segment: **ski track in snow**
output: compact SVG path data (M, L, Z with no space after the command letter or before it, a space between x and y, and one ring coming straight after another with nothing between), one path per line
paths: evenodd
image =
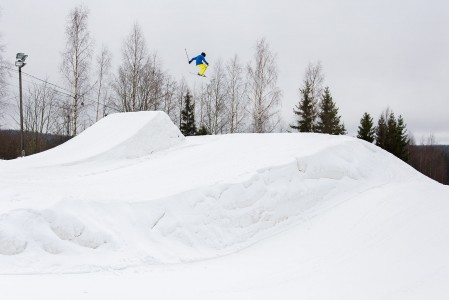
M410 167L377 147L357 139L313 134L244 134L184 138L163 112L112 114L67 143L43 153L14 161L0 161L0 275L0 281L5 280L12 287L17 286L17 280L58 281L71 292L63 297L94 299L115 295L119 299L138 299L150 294L138 287L123 298L124 289L113 283L124 276L131 287L145 278L154 281L152 292L159 299L297 299L297 294L310 299L343 299L437 299L449 287L449 221L449 190L416 172ZM85 287L88 279L105 281L85 292L70 289L69 282L78 282ZM179 286L178 290L166 289L170 281ZM199 290L195 282L198 278L205 283ZM19 274L36 274L30 277L18 277ZM39 285L33 288L39 294Z

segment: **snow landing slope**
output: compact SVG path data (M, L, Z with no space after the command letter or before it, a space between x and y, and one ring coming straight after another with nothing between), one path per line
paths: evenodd
M368 143L348 137L313 134L241 134L184 138L167 116L159 111L110 115L65 144L44 153L13 161L0 161L0 274L5 286L17 286L24 277L5 274L36 274L28 280L35 282L52 275L39 274L81 273L80 277L65 274L60 285L73 286L65 281L100 280L98 285L86 289L93 293L73 298L99 299L107 294L116 296L123 292L127 295L116 299L140 299L152 295L159 299L338 299L440 299L449 292L449 189L428 179L386 152ZM122 270L118 278L91 273L102 270ZM151 288L128 288L140 280L154 283ZM142 277L128 271L137 269Z

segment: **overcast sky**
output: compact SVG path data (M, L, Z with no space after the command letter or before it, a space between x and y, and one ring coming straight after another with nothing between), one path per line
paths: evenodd
M298 90L309 62L321 61L326 78L324 83L329 87L350 135L356 135L357 127L364 112L370 113L376 121L381 112L389 106L397 115L401 114L417 141L432 133L440 144L449 144L449 2L441 0L371 0L315 0L311 1L289 0L270 1L266 0L189 0L104 1L16 0L1 0L0 32L6 48L4 55L13 64L16 52L24 52L29 55L25 72L60 84L59 66L65 41L64 31L67 15L72 8L82 3L90 9L89 26L97 51L104 43L113 53L115 70L121 59L120 49L124 38L129 34L134 23L138 22L143 30L149 49L158 53L164 68L177 79L185 77L189 80L204 80L188 75L194 67L186 63L184 47L193 55L205 50L211 68L206 72L212 72L213 65L219 58L226 60L238 53L244 63L251 58L257 38L265 37L276 54L279 70L279 87L283 90L282 112L286 124L293 122L292 108L299 102Z

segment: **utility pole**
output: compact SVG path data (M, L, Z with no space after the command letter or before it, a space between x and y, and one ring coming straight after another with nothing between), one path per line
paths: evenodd
M23 128L23 116L22 85L22 78L21 73L22 75L21 69L26 65L25 61L28 56L23 53L17 53L16 58L15 66L17 66L19 70L19 89L20 109L20 128L21 132L20 139L20 147L21 151L20 152L22 157L26 156L25 155L24 145Z
M21 68L23 67L19 67L19 90L20 108L20 128L21 132L20 137L20 142L21 156L24 157L25 155L24 145L23 140L24 142L23 135L23 110L22 91L22 76Z

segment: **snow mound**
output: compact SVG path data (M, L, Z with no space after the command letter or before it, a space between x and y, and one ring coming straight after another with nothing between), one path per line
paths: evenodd
M23 159L27 164L31 164L30 159L34 162L49 164L58 164L79 162L85 160L108 160L131 159L149 155L155 152L177 145L183 141L184 137L177 127L174 125L166 113L158 111L146 111L144 112L118 113L109 115L87 129L77 136L63 144L51 150Z
M0 228L7 228L0 231L0 254L8 255L8 259L0 257L4 272L34 272L51 268L52 272L83 272L98 268L121 268L145 263L160 264L202 260L237 252L290 227L297 225L359 193L390 182L399 182L418 175L411 168L373 145L347 137L331 137L323 135L292 134L215 136L190 138L178 147L163 150L142 160L140 153L130 146L143 143L138 139L159 140L167 146L179 143L181 139L173 129L171 138L162 137L160 131L153 131L159 124L162 132L167 132L163 114L129 114L129 116L150 116L144 126L138 126L139 131L113 147L109 144L106 151L95 151L99 153L77 163L27 169L29 178L19 195L17 189L21 184L24 170L10 168L10 188L3 192L4 199L10 198L9 208L0 210ZM87 143L86 139L97 134L101 137L108 127L103 123L77 138L75 145ZM133 157L126 165L114 166L115 162L125 157ZM122 116L108 119L115 127L127 117ZM40 257L38 262L29 263L36 256ZM54 163L53 154L48 153L50 161ZM147 149L158 149L149 143ZM105 157L111 160L105 165ZM147 130L154 135L147 136Z
M142 282L154 282L153 288L136 290L121 284L103 283L115 291L119 286L141 293L130 298L148 298L148 292L161 299L297 299L365 299L368 293L372 299L440 299L437 293L447 294L448 263L449 207L449 189L419 174L408 165L374 145L351 137L314 134L241 134L184 138L164 113L131 113L111 115L67 143L50 151L24 159L0 163L0 274L21 286L23 277L9 274L38 274L31 278L39 278L44 273L82 273L89 278L101 278L93 272L109 270L122 274L140 273ZM169 293L165 287L183 285ZM414 298L415 289L427 297Z
M102 283L101 291L110 290L113 298L120 286L129 299L129 291L137 292L132 299L148 298L149 294L161 299L320 299L370 299L441 299L448 294L449 254L449 189L419 174L409 166L376 146L350 137L313 134L243 134L184 138L164 113L128 113L109 116L67 143L50 151L24 159L0 163L0 274L18 286L23 286L24 277L6 274L34 274L28 280L40 279L43 273L90 273L79 275ZM93 273L111 269L121 274L135 273L144 282L153 282L152 289L129 288L119 275L114 282ZM48 286L56 281L43 279ZM416 298L416 291L425 296Z

